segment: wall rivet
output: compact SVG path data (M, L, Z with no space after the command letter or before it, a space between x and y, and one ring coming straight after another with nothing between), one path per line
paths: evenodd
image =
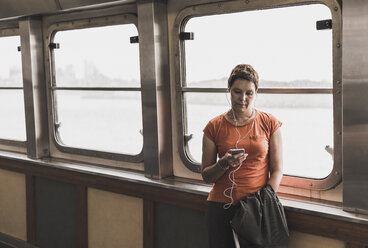
M311 183L308 185L312 187L314 185Z
M340 48L341 46L341 44L339 43L337 43L337 47Z
M341 135L341 131L337 131L337 134L340 135Z
M340 86L341 82L342 81L337 81L337 85L338 83Z
M338 11L338 7L334 7L334 10L337 11Z
M250 1L249 0L245 0L245 3L248 4L249 4Z

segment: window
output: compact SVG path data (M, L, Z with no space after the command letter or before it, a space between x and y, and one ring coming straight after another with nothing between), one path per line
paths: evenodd
M178 40L177 48L182 51L177 80L180 89L177 104L182 114L179 120L179 150L186 166L193 171L200 172L202 131L209 120L230 109L230 98L226 94L227 79L233 67L241 63L248 63L254 66L260 76L260 87L256 104L256 108L274 115L283 122L284 164L284 174L293 177L309 178L309 182L322 181L331 175L341 173L341 157L332 151L341 148L341 138L335 135L341 126L341 114L336 112L342 102L339 96L333 94L336 83L341 78L338 61L339 52L333 52L338 40L340 28L339 15L335 9L332 14L330 3L290 6L279 6L275 8L265 9L257 3L252 6L246 3L239 3L239 8L234 9L234 4L226 6L226 3L213 5L213 9L200 7L184 9L175 21L181 24L179 32L194 32L194 40ZM316 22L332 19L334 29L316 30ZM234 13L229 13L228 8L233 8ZM310 183L302 187L308 187L314 184Z
M6 145L25 146L26 137L25 118L23 88L22 67L21 54L16 47L20 47L20 35L2 36L3 32L9 34L9 30L0 30L0 65L1 63L0 72L0 115L7 118L2 118L0 125L0 144Z
M130 37L137 37L138 33L134 23L121 23L120 19L127 20L126 16L84 20L71 23L57 24L51 27L50 49L52 54L52 69L53 73L51 90L52 108L53 113L54 143L59 150L65 152L133 162L138 162L142 161L143 138L142 134L142 115L139 61L139 45L130 42Z

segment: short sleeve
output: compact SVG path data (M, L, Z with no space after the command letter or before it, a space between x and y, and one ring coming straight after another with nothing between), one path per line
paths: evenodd
M211 140L214 142L215 142L215 130L214 125L211 121L209 122L208 123L203 130L204 134Z
M277 118L270 114L269 117L269 122L270 134L272 135L275 131L282 126L282 122L277 119Z

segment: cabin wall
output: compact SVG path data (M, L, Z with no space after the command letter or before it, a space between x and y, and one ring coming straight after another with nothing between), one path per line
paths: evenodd
M40 248L91 247L130 247L135 248L208 247L204 210L206 195L202 192L189 192L182 188L162 183L162 181L145 179L143 175L139 182L127 177L118 176L118 169L113 173L101 174L102 169L96 170L82 170L70 169L71 163L64 162L65 167L51 163L35 162L26 158L13 159L0 155L0 247L25 247L26 242ZM291 232L289 247L294 248L322 247L329 248L350 247L365 247L368 243L366 236L368 229L367 225L333 219L328 216L317 216L312 213L304 213L288 208L286 212ZM174 56L170 56L170 72L172 127L173 171L174 176L195 179L201 179L200 175L189 171L183 164L180 158L177 146L176 127ZM173 27L177 13L192 2L188 0L182 1L167 0L168 21L169 54L173 54ZM290 193L308 195L312 198L323 199L341 202L342 184L335 189L328 192L307 191L290 189ZM202 0L195 3L207 3L209 0ZM135 178L140 173L132 172ZM358 242L358 246L353 246L352 242ZM73 4L70 0L64 4ZM45 10L37 9L38 13Z
M208 247L204 208L206 195L195 193L190 193L167 186L153 185L154 180L149 186L146 182L133 182L128 178L119 178L115 176L99 175L74 170L70 171L55 168L51 165L46 166L0 158L0 177L1 181L0 202L0 242L27 242L41 248L54 247L121 247L121 243L126 247L139 248L168 247ZM295 248L304 247L352 247L347 243L356 240L368 243L363 234L368 231L368 227L343 221L330 220L327 216L319 217L308 214L299 213L292 209L286 207L286 212L290 230L290 240L289 247Z

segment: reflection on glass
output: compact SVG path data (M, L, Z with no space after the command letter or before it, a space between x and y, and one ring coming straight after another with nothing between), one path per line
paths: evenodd
M99 27L64 31L60 31L55 34L54 42L60 44L60 48L54 50L55 60L56 86L63 87L140 87L139 54L139 48L138 44L130 44L130 37L139 35L134 24L126 24L124 25L119 25Z
M0 116L2 116L0 123L0 139L4 139L21 141L25 141L26 139L25 117L24 104L23 90L0 90Z
M140 154L143 144L143 137L140 132L142 128L142 113L140 92L108 92L96 91L92 92L88 91L72 91L56 90L57 108L58 121L60 124L58 131L61 143L66 146L102 151L129 154Z
M22 67L21 54L17 49L18 46L20 46L20 36L10 36L8 37L0 37L0 87L23 87L22 71Z
M14 90L0 89L0 116L4 117L0 120L0 139L14 140L19 141L25 141L26 139L25 117L24 104L23 89L18 89ZM17 49L20 44L20 36L10 36L8 37L0 37L0 87L23 87L22 68L21 54Z
M262 111L273 114L277 118L284 123L282 127L284 158L284 174L314 178L323 178L329 175L333 167L333 157L325 150L326 144L333 148L333 118L332 95L328 94L324 95L320 94L258 94L256 108ZM187 112L187 134L193 134L193 138L188 143L191 156L198 162L201 162L202 141L203 129L209 120L225 112L230 109L230 105L227 100L225 93L185 93Z
M185 41L186 83L188 87L224 87L227 79L233 67L237 64L245 63L253 65L259 74L262 87L269 88L287 87L296 88L332 88L332 30L316 30L316 21L331 19L331 13L329 8L321 4L308 5L225 14L191 18L185 27L185 31L195 33L195 40Z

